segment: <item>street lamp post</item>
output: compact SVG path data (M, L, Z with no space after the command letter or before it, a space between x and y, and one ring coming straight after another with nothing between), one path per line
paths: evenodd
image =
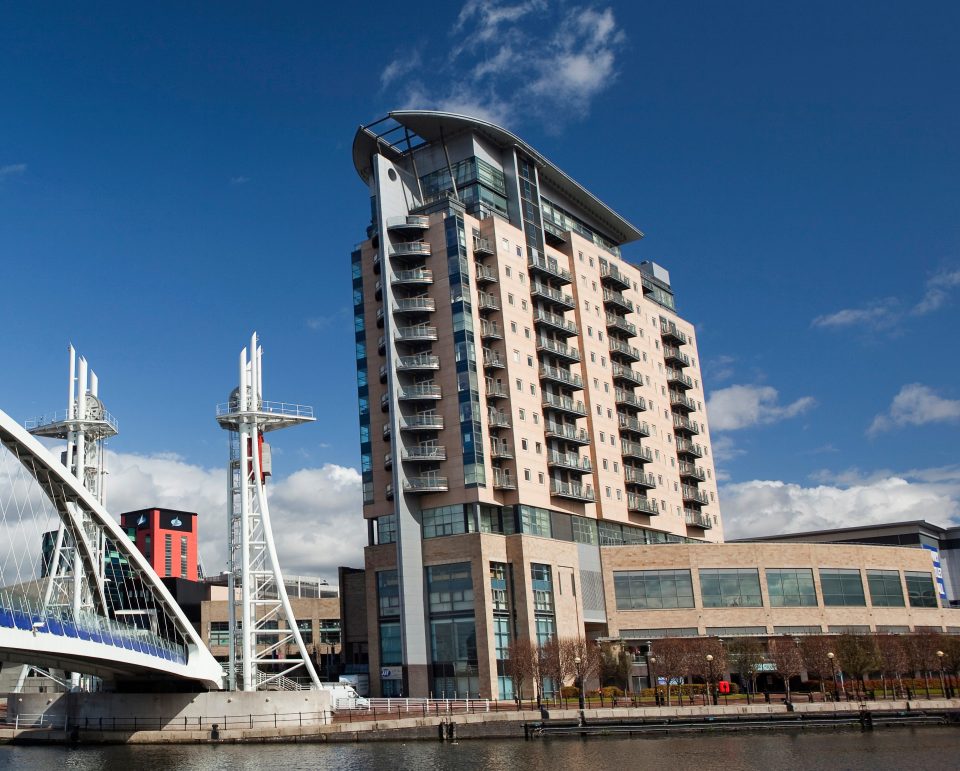
M707 654L706 659L708 666L708 691L711 697L711 701L715 707L718 703L718 701L716 693L714 689L714 671L713 667L714 657L712 654Z
M656 657L652 655L648 655L648 672L652 688L653 688L656 706L661 706L661 699L657 680L655 672L655 665L657 661Z
M941 687L942 697L947 699L946 681L944 671L944 666L943 661L945 654L942 650L936 650L936 656L938 657L940 673Z
M837 681L837 672L835 659L835 655L832 651L827 653L827 657L831 664L834 687L834 702L838 701L839 697Z
M585 705L583 689L582 662L580 657L576 656L574 660L577 681L578 693L578 706L581 712L585 709Z

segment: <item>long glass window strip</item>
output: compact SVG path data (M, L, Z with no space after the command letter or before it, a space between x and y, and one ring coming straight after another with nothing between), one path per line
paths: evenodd
M650 570L646 571L614 571L614 585L617 610L636 610L686 608L694 608L694 602L691 575L690 570Z
M186 578L188 573L188 538L185 536L180 536L180 573L181 577Z
M619 634L622 639L637 640L641 641L655 639L681 637L696 637L700 635L697 627L680 627L678 628L653 628L631 629L621 629Z
M387 666L402 665L403 661L402 652L402 643L401 630L399 622L380 622L379 627L380 657L380 663Z
M895 570L867 570L867 578L871 599L871 604L876 607L905 607L905 602L899 572Z
M597 525L596 521L588 518L574 516L572 519L572 528L574 541L578 543L589 544L595 545L598 541L597 529Z
M467 529L464 506L460 504L422 510L422 532L424 538L431 538L466 533Z
M172 536L169 534L165 534L164 539L164 569L166 577L172 575Z
M520 505L520 511L521 533L545 537L551 537L551 531L550 512L546 509L524 505Z
M866 606L861 575L859 569L829 569L821 568L819 572L824 604L826 606Z
M474 595L471 572L471 563L466 562L426 567L430 614L439 613L472 612L474 608Z
M731 568L729 569L699 569L703 607L761 607L762 603L758 569Z
M906 571L904 573L911 607L938 607L937 594L931 573Z
M769 600L772 607L814 607L818 604L812 569L806 568L768 568L765 570Z
M568 212L557 204L551 202L545 198L541 198L541 208L544 220L564 231L570 231L575 232L614 255L619 256L620 252L619 247L614 243L598 233L587 225L581 220Z
M379 616L388 617L400 615L400 594L398 578L398 574L396 570L377 571L377 589L379 608Z
M730 637L767 635L767 626L723 626L721 627L706 627L706 635L713 637Z

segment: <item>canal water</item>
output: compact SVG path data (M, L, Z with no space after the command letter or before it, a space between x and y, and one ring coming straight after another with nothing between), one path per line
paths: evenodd
M960 727L915 727L861 732L857 730L699 735L621 738L617 737L557 738L530 740L472 740L453 745L436 742L377 742L353 744L187 745L67 747L26 747L0 746L0 768L21 771L165 771L251 771L263 769L325 771L414 770L485 771L499 769L534 771L661 769L672 771L712 771L716 769L827 769L831 771L905 769L928 771L960 768Z

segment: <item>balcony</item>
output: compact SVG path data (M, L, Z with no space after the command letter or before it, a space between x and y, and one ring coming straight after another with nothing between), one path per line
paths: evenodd
M429 256L431 253L431 247L429 243L418 241L394 244L389 246L388 252L391 257Z
M394 496L394 491L392 482L385 485L385 496L387 500L393 500Z
M706 477L704 470L692 463L684 461L679 461L679 472L681 479L695 479L699 481L705 481Z
M683 345L688 343L687 336L676 327L675 323L668 321L661 316L660 323L661 334L664 340L671 342L677 345Z
M416 462L429 461L441 461L446 459L446 451L444 446L440 445L421 445L406 447L401 450L401 459L404 461Z
M685 374L680 370L668 367L666 370L668 384L685 389L690 389L694 387L693 379Z
M624 467L626 485L628 485L650 489L656 488L656 479L654 474L650 473L646 473L639 469L627 466Z
M394 302L394 314L415 313L427 313L436 311L436 303L435 299L427 297L413 297L409 298L397 298Z
M694 435L699 434L699 425L696 421L692 421L688 418L674 413L673 418L673 423L675 431L682 431Z
M536 344L537 351L545 351L557 357L573 363L580 361L580 355L578 350L574 348L548 338L538 336Z
M571 425L566 425L550 421L545 421L544 431L546 436L563 439L569 442L582 445L587 445L591 442L588 432Z
M505 360L501 357L499 353L487 348L482 348L483 358L483 366L486 368L506 368Z
M403 483L403 487L406 492L415 493L446 492L449 488L447 477L430 475L416 476L407 477Z
M676 391L670 390L669 395L671 406L683 408L689 411L694 411L697 409L697 405L695 401L689 398L685 394Z
M684 508L684 517L686 525L702 528L703 530L711 529L713 526L710 516L696 510Z
M639 421L635 418L620 414L618 414L619 426L622 433L630 433L638 435L642 437L650 437L650 432L648 423Z
M477 303L478 309L482 311L487 310L499 310L500 308L499 302L495 295L485 292L479 291L477 294Z
M577 325L561 316L538 308L534 314L534 321L536 325L545 326L550 328L566 336L576 336L578 333Z
M628 367L619 364L611 361L612 372L614 380L624 381L636 385L643 385L643 378L641 374Z
M384 470L391 470L393 465L393 457L392 453L388 452L384 454Z
M614 306L628 312L633 312L634 308L633 303L621 293L607 288L603 288L603 296L604 304Z
M430 326L414 326L412 327L401 327L397 329L395 339L399 342L412 342L435 341L438 339L438 332L436 327Z
M415 269L411 270L396 271L391 278L391 284L394 286L419 286L430 285L434 282L432 270L426 269Z
M612 358L614 356L631 361L640 361L642 357L641 352L636 348L611 337L609 339L609 348Z
M701 446L681 437L675 437L677 452L678 454L689 455L700 459L703 455L703 451Z
M427 216L412 215L408 216L404 216L388 218L386 222L387 230L393 232L422 232L429 229L429 219Z
M684 503L698 503L702 505L709 505L709 498L707 494L695 487L687 485L681 485L682 497Z
M503 469L493 468L493 488L499 490L515 490L517 487L516 477L507 470Z
M684 367L690 366L690 359L687 355L683 353L677 348L667 345L663 346L664 357L667 362L672 362Z
M491 429L500 428L509 428L511 424L509 414L500 411L490 410L488 414L488 423Z
M473 251L475 255L495 255L495 249L491 241L487 238L475 237L473 239Z
M589 486L583 486L577 483L572 483L555 480L551 480L550 487L551 495L569 499L587 502L591 502L595 500L593 489Z
M542 405L544 409L551 409L580 417L584 417L589 414L587 409L582 401L575 401L571 398L544 392L543 394Z
M497 399L504 399L509 397L507 388L503 384L487 379L486 382L486 396L488 400Z
M476 281L478 285L490 283L498 283L498 278L497 273L491 268L478 263L475 264Z
M579 455L575 453L563 453L555 451L549 451L547 462L548 467L562 468L581 473L588 473L592 472L592 465L590 459Z
M623 457L637 460L643 462L653 462L653 454L651 449L643 446L636 442L625 440L621 440L621 452Z
M637 336L637 327L633 324L627 321L624 317L607 311L606 316L606 324L608 328L614 328L624 332L630 336Z
M659 515L659 507L656 501L643 495L632 493L627 493L627 507L629 511L644 513L653 516Z
M388 412L390 408L390 395L387 393L383 393L380 398L380 403L382 412Z
M600 267L600 275L603 283L622 290L630 289L632 285L632 281L613 264L601 262Z
M549 276L564 284L568 284L572 282L571 272L559 266L557 260L536 256L538 257L530 257L528 261L528 267L531 274L538 272Z
M532 296L541 298L566 309L570 310L576 308L576 302L572 296L559 291L539 282L531 282L530 291Z
M387 423L383 425L382 432L382 436L384 440L389 440L391 433L391 424Z
M482 319L481 318L480 330L481 338L485 340L490 339L503 339L503 331L499 324Z
M439 370L439 357L429 354L415 354L417 355L401 356L397 358L397 371L414 371Z
M491 458L498 459L512 459L514 456L509 444L505 441L493 440L491 442Z
M407 416L400 416L400 430L441 430L444 426L444 420L442 416L430 414L416 414Z
M397 395L399 400L411 401L428 400L439 400L441 397L441 386L432 384L416 384L402 386L397 389Z
M581 376L566 369L545 365L540 365L539 372L541 379L561 383L570 387L576 390L583 390L583 385Z
M616 404L625 406L636 409L640 411L647 411L646 403L644 398L636 395L630 391L622 389L615 388L615 400Z

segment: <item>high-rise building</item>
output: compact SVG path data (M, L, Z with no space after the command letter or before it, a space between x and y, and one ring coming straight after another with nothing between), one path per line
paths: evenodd
M695 330L678 314L668 271L652 262L626 262L620 247L643 237L640 231L518 137L488 122L446 113L405 110L357 131L353 148L355 167L370 189L371 219L366 239L352 254L364 505L371 540L366 555L369 653L374 693L390 694L510 696L503 663L508 640L521 635L541 641L553 635L597 637L607 630L606 602L601 574L601 545L723 540Z
M160 578L179 578L194 582L199 581L197 539L197 513L158 508L151 508L121 513L121 523Z

